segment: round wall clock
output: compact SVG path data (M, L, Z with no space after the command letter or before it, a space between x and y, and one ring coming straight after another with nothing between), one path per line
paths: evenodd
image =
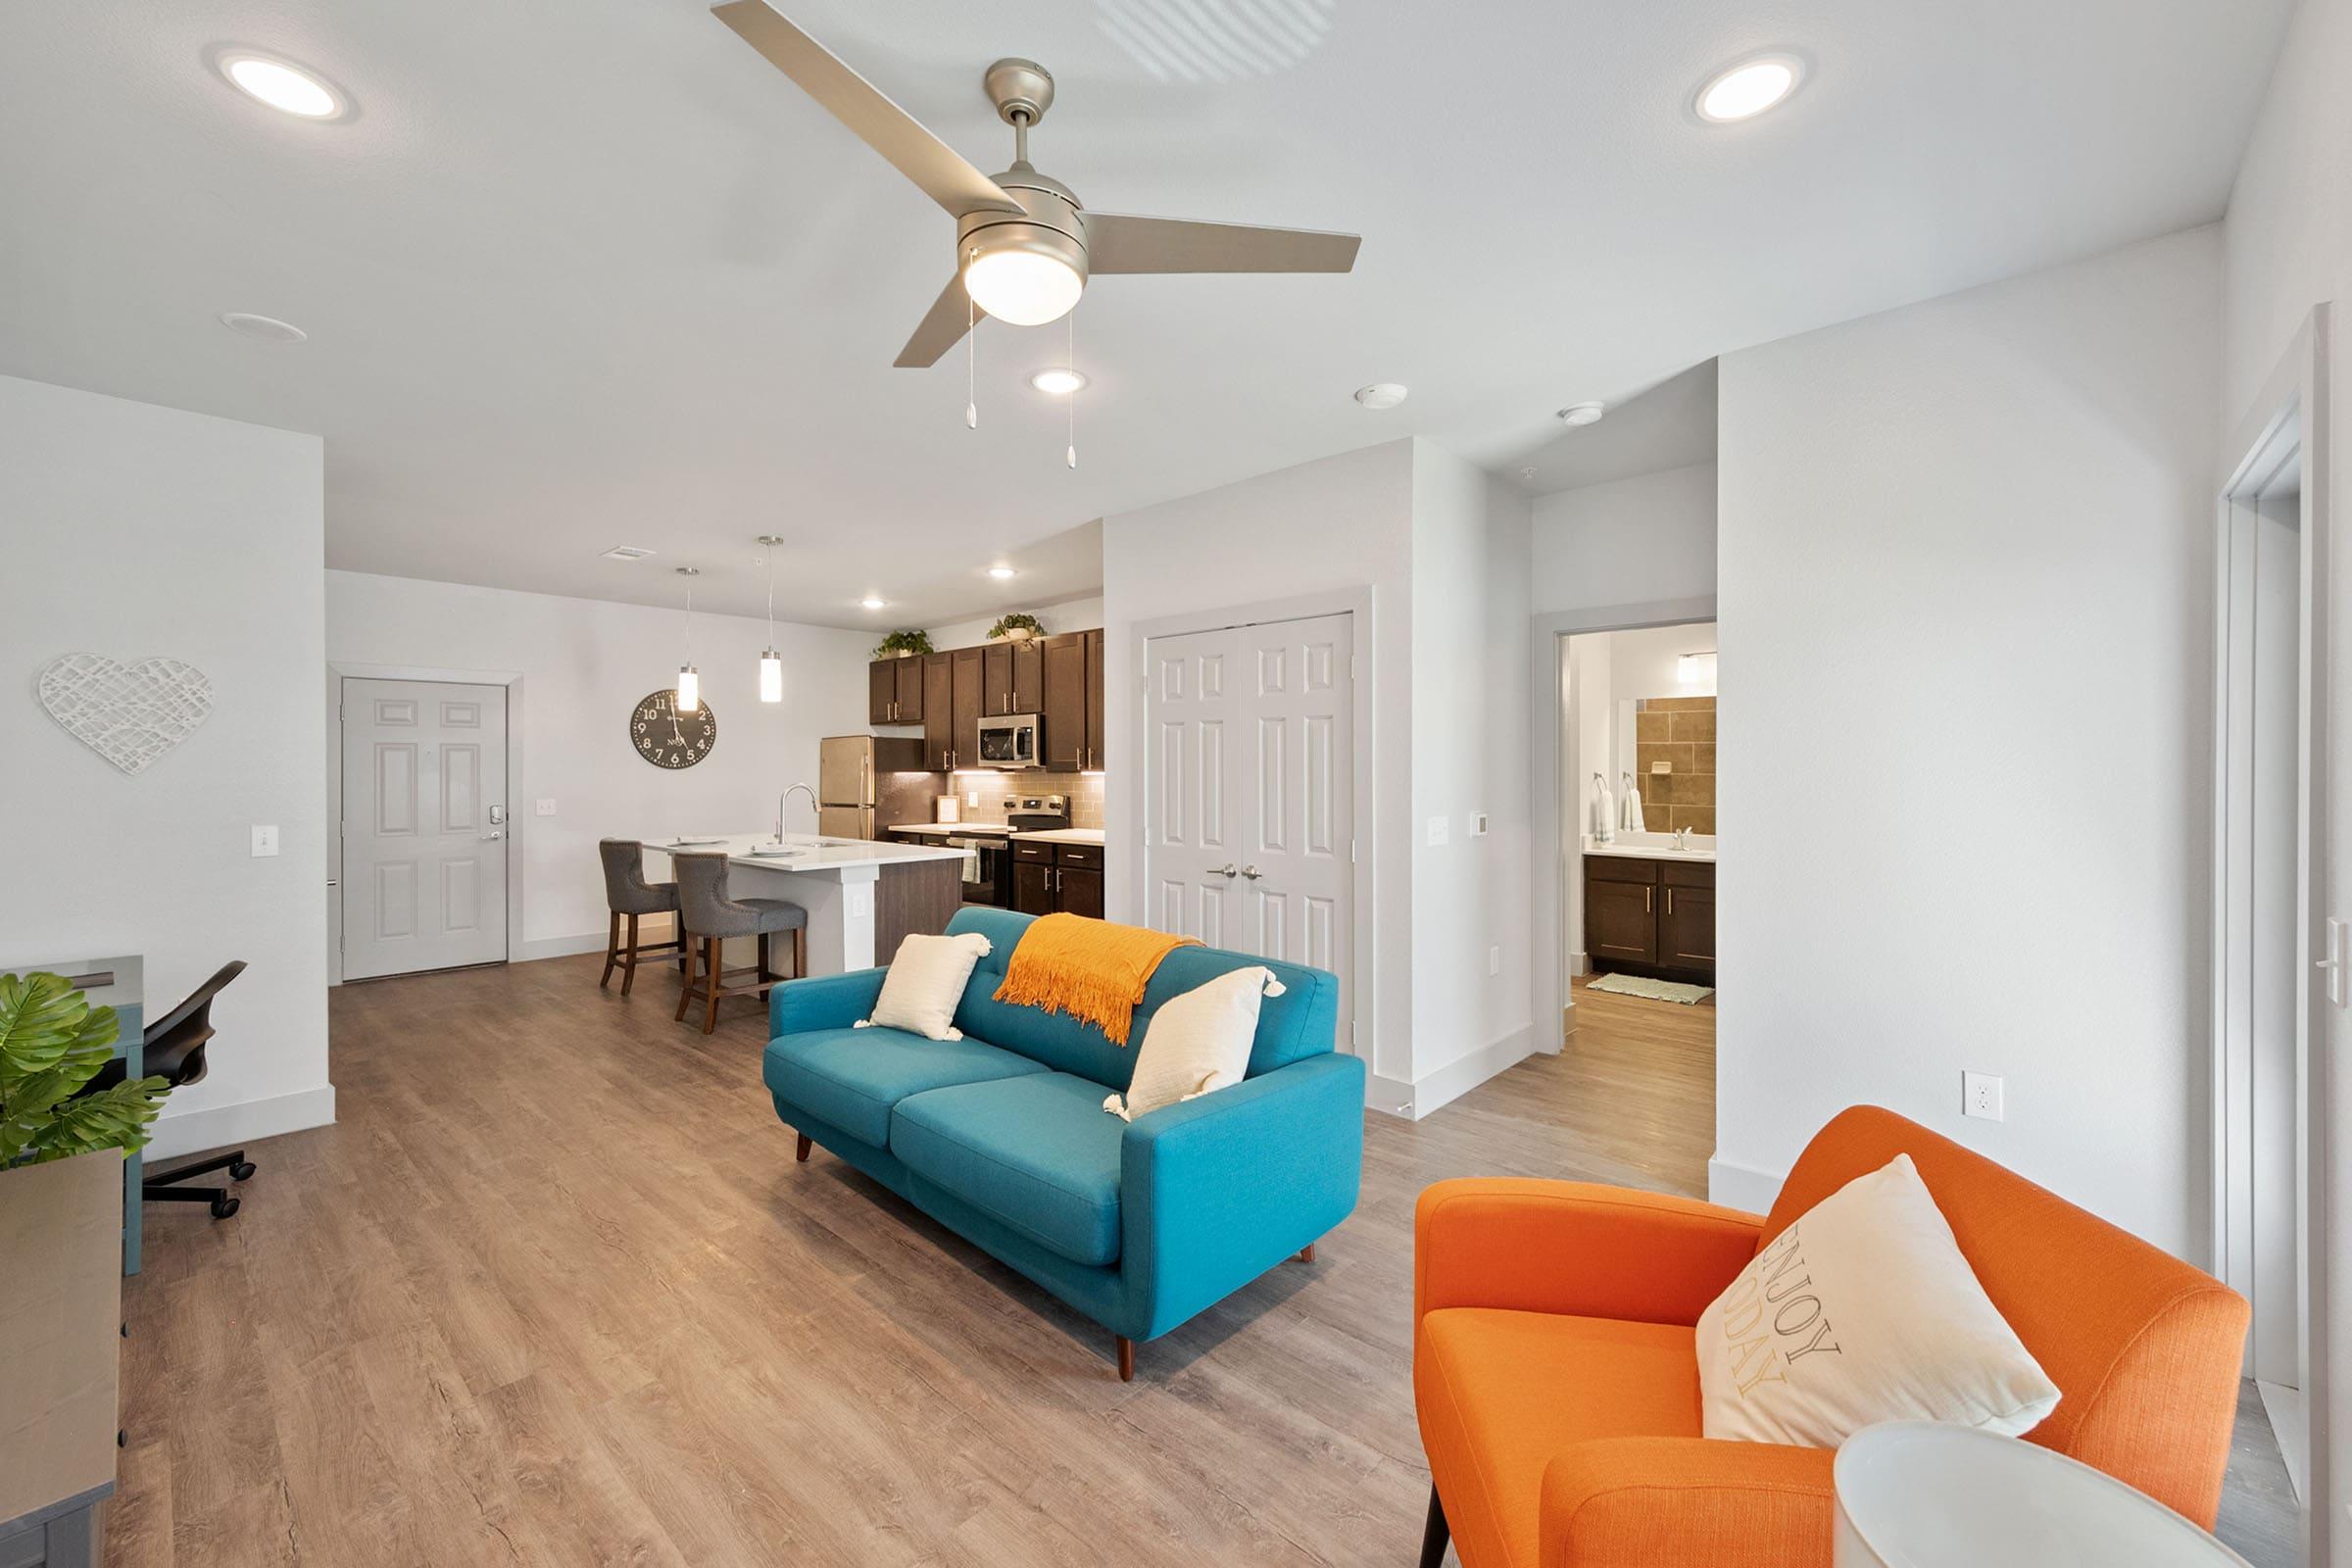
M717 723L707 700L690 712L680 712L676 708L674 688L654 691L634 708L629 720L629 738L638 755L653 765L675 770L692 766L707 757L715 744Z

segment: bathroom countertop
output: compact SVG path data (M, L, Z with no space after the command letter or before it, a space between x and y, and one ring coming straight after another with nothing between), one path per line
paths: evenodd
M1713 863L1717 859L1715 836L1693 834L1690 849L1677 848L1672 834L1644 833L1621 833L1610 843L1598 843L1588 833L1582 840L1582 853L1589 855Z

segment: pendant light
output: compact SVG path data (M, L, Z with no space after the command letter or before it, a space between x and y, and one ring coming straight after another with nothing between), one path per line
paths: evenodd
M691 660L692 598L693 578L699 575L699 569L691 566L680 566L675 569L678 575L686 579L686 624L685 659L680 667L675 692L675 708L681 714L699 710L699 674Z
M767 577L767 645L760 656L759 685L760 701L765 704L780 704L783 694L783 668L780 655L774 646L773 619L773 550L784 542L780 535L758 535L758 541L767 552L764 561Z

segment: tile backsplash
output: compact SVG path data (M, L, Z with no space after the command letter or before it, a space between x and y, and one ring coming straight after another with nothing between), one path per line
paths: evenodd
M1636 702L1637 774L1646 826L1651 831L1671 831L1687 827L1699 834L1716 834L1716 698L1709 697L1641 699ZM1662 761L1670 771L1652 771Z
M1068 799L1072 827L1099 828L1103 826L1103 780L1102 776L1039 770L1024 770L1016 772L961 773L951 775L947 782L961 803L961 821L1002 823L1006 820L1005 797L1062 795ZM970 796L977 790L979 805L971 804Z

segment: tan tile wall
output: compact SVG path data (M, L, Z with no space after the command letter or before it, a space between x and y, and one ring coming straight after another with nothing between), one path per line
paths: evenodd
M1637 777L1648 830L1673 831L1684 827L1708 836L1716 833L1716 699L1712 697L1641 699L1636 702ZM1668 773L1652 772L1654 763L1668 763Z
M1025 770L1017 772L952 775L946 782L963 802L961 820L999 823L1006 821L1005 797L1062 795L1068 799L1072 827L1099 828L1103 826L1103 777L1096 775ZM966 799L974 789L980 793L980 804L974 808Z

